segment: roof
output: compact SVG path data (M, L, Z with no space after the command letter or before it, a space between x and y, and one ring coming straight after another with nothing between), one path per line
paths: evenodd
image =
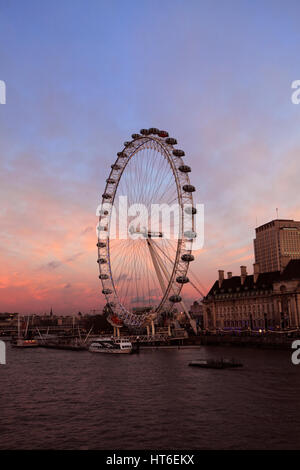
M284 270L281 276L281 280L287 280L300 279L300 259L292 259L294 260L290 260L288 264Z
M283 224L287 223L288 224L295 224L295 228L297 228L298 227L300 222L292 219L274 219L261 225L255 228L256 233L261 232L261 231L271 227L277 226L279 228L283 228ZM287 228L290 228L290 225L287 225Z
M273 283L283 281L298 279L300 280L300 259L296 260L291 260L282 273L278 271L262 273L259 274L256 283L254 283L254 275L248 275L246 276L244 284L241 283L241 276L234 276L223 280L221 287L220 288L218 280L214 283L207 295L214 295L233 292L242 292L254 290L271 289L273 288Z

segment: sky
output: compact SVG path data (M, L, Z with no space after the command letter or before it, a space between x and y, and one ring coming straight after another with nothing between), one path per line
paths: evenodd
M300 33L299 23L300 5L298 1L254 0L58 0L0 0L0 80L6 81L6 105L0 105L0 311L14 311L22 313L44 313L53 308L54 313L69 314L101 309L104 304L98 274L95 226L97 222L96 211L112 163L125 140L144 127L157 127L168 131L185 151L187 164L192 167L191 182L197 189L195 200L205 206L205 242L192 267L203 289L208 290L216 279L218 268L238 274L242 264L252 273L254 227L276 218L276 207L280 217L300 220L299 163L300 141L300 106L291 102L291 83L300 78L299 57ZM186 295L189 302L200 296L189 288Z

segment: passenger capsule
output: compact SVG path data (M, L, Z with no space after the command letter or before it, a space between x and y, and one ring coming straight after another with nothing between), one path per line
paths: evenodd
M169 138L171 137L167 138L165 142L170 145L175 145L177 144L177 140L174 138Z
M173 155L177 157L181 157L185 156L185 152L182 150L178 149L174 149L172 153L173 153Z
M99 277L99 279L103 280L107 280L109 277L109 275L107 274L100 274Z
M101 231L107 231L108 230L107 226L98 226L98 232Z
M159 129L155 128L149 128L149 134L158 134L159 133Z
M179 171L184 172L182 173L187 173L191 172L191 167L187 165L182 165L178 167Z
M184 236L189 239L192 239L197 237L197 233L193 231L186 231L185 233L184 231Z
M131 145L133 143L130 141L126 141L125 143L124 141L124 146L127 147Z
M177 303L182 301L182 298L178 295L172 295L169 299L170 302Z
M107 262L108 261L104 258L98 258L97 263L102 264L106 264Z
M139 134L135 133L133 134L132 135L132 139L137 139L141 137L141 135Z
M161 130L161 132L160 130L158 134L160 138L161 137L165 138L169 136L168 132L163 130Z
M126 152L125 154L122 150L122 152L118 152L117 155L119 158L127 158Z
M183 254L181 258L183 261L188 262L194 261L194 259L195 259L193 255L189 254Z
M180 276L176 278L176 281L181 284L184 284L189 282L189 278L185 276Z
M109 179L106 179L106 182L109 184L114 184L117 182L113 179L111 178L107 178Z
M106 247L106 243L101 241L100 241L95 245L99 248L103 248Z
M193 215L197 213L197 209L196 208L191 206L186 206L184 210L186 214L191 215Z
M196 190L194 186L192 185L184 185L183 188L183 190L190 193L195 191Z
M112 166L111 164L111 168L114 170L120 170L121 168L122 167L117 164L113 164Z
M147 129L141 129L140 132L140 134L145 135L145 136L149 135L149 130Z
M103 195L102 193L102 198L105 199L111 199L112 197L112 196L106 193L104 193Z
M100 215L103 216L105 216L109 214L110 213L106 210L101 209L100 211Z
M104 295L107 295L112 293L112 290L110 289L103 289L102 292Z

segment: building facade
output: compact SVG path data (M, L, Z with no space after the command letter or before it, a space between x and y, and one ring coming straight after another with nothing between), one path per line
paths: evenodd
M191 316L195 321L196 319L196 324L197 328L202 329L203 329L204 325L203 318L203 305L201 301L194 301L190 308L189 312Z
M256 228L256 237L254 240L254 244L255 262L259 264L260 272L282 271L287 265L290 260L295 259L300 259L300 222L291 220L277 219Z
M273 271L265 273L260 273L258 263L254 264L254 273L248 276L246 266L241 266L241 272L239 276L233 276L230 271L225 280L224 271L220 270L218 279L203 300L203 310L204 328L211 330L219 329L224 330L239 330L243 329L254 330L274 330L290 328L299 328L300 324L300 260L291 260L282 271Z

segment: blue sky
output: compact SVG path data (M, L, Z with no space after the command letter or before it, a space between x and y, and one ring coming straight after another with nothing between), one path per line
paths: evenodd
M1 268L4 308L45 309L52 297L57 298L57 305L75 309L82 299L82 305L94 306L99 300L93 234L88 230L94 226L95 210L110 166L125 140L139 128L153 126L165 129L177 138L193 170L191 180L197 188L197 201L205 204L205 246L194 267L199 277L208 288L215 278L217 269L238 271L240 264L248 264L250 273L253 253L252 242L255 224L275 218L277 206L281 217L299 218L299 145L300 106L291 104L291 82L300 78L299 61L300 28L299 23L300 4L296 1L192 1L164 0L160 1L30 0L0 0L0 78L7 84L7 104L0 107L0 195L2 202L0 247L6 262ZM40 277L40 268L59 260L61 268L42 271L45 278ZM64 261L77 253L76 266ZM11 298L13 292L20 292L21 304ZM90 238L78 241L85 229ZM82 273L86 273L86 284L82 283Z

